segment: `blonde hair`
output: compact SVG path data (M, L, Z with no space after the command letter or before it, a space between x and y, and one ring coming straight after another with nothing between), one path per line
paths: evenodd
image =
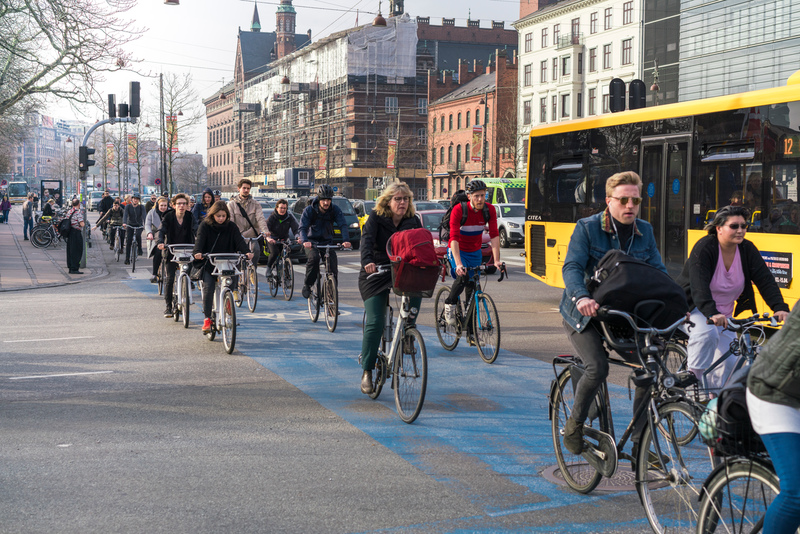
M642 187L642 183L641 179L637 173L633 171L626 171L617 173L608 178L605 188L607 197L612 197L616 187L620 185L634 185L638 187L641 195Z
M390 217L393 215L390 206L391 199L396 195L408 196L409 200L404 218L414 217L415 213L413 202L413 193L405 182L395 182L390 184L376 200L376 205L374 210L379 216Z

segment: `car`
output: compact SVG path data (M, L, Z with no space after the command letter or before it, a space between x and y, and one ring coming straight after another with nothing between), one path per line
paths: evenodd
M377 202L370 200L358 200L353 202L353 206L356 213L359 219L359 226L363 234L363 228L370 213L374 208Z
M274 209L277 204L277 202L276 201L268 200L259 200L259 202L261 206L265 213L265 217L268 217L267 212L271 213Z
M440 204L444 209L448 209L450 206L450 199L434 199L430 201L433 202Z
M350 200L344 197L337 196L332 199L334 205L338 206L342 210L348 229L351 244L353 249L358 250L360 246L361 236L361 229L359 223L358 217ZM304 209L315 197L303 196L297 199L291 209L299 223ZM336 223L334 223L334 235L333 239L334 243L342 243L341 231Z
M437 210L443 208L438 202L428 201L416 201L414 203L415 211L433 210Z
M299 263L306 263L307 259L306 255L301 244L296 242L296 236L290 231L289 236L291 243L290 259L295 260ZM259 259L259 265L266 264L268 260L269 250L266 243L266 240L261 240L262 250ZM265 220L273 213L274 208L263 208L262 210Z
M98 207L103 195L103 191L91 191L89 201L89 211L93 211L98 210Z
M498 229L501 247L507 248L511 245L524 245L525 205L518 203L501 203L493 205L496 207Z

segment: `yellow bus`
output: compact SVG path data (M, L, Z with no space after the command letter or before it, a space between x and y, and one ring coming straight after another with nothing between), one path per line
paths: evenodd
M610 175L623 170L638 170L643 182L640 218L652 223L660 252L670 274L676 277L693 245L706 233L701 229L719 207L742 202L752 213L747 237L759 248L790 306L800 298L800 283L793 281L793 254L800 251L800 204L798 200L798 170L800 166L800 70L786 86L695 101L652 107L537 127L530 131L525 235L526 273L554 287L563 287L562 268L575 221L605 209L605 181ZM769 310L761 300L759 310Z

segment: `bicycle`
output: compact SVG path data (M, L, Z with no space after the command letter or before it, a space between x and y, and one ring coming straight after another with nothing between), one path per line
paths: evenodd
M484 292L481 283L481 274L485 275L487 265L466 269L471 273L467 293L471 285L474 288L471 295L467 296L469 303L465 314L463 310L460 296L456 308L456 325L450 325L447 321L444 311L445 300L449 297L451 288L447 286L441 287L436 294L434 307L436 330L438 338L442 347L449 351L454 350L458 344L462 334L466 330L469 346L476 345L480 356L485 363L492 364L498 356L500 345L500 323L495 304L491 296ZM508 276L504 262L500 269L500 276L498 283ZM445 258L442 274L443 282L449 269L449 261Z
M136 260L139 254L139 241L136 234L138 231L139 235L144 226L136 226L126 225L126 232L133 231L134 233L132 237L130 246L127 252L127 258L131 266L131 272L134 273L136 269Z
M311 293L307 301L309 315L313 324L318 320L320 309L324 307L326 324L329 332L334 332L338 321L338 290L336 278L330 269L330 253L324 255L324 260L320 259L321 268L315 284L311 288ZM313 248L328 250L333 249L342 250L345 248L341 245L312 245Z
M173 296L172 300L174 321L178 322L182 316L184 329L189 327L190 309L192 303L191 292L191 281L188 274L192 260L193 245L179 244L167 245L171 256L171 260L179 265L176 274L176 278L173 282Z
M37 248L46 248L52 245L55 245L65 240L57 230L58 225L63 218L59 219L54 217L42 216L42 224L38 225L31 231L30 240L31 244Z
M653 532L660 533L693 530L697 522L698 500L702 490L702 482L714 467L713 458L699 436L697 424L703 408L685 397L683 389L697 380L691 372L672 374L665 365L663 359L667 345L678 327L687 321L683 317L664 329L638 325L639 311L654 305L656 301L643 301L633 314L602 308L598 313L600 327L607 346L618 352L636 352L638 363L608 359L609 363L636 369L633 381L637 386L646 388L644 396L622 436L616 440L607 382L603 382L591 405L584 427L584 451L579 455L573 455L563 447L564 428L573 406L575 385L585 369L579 359L573 356L557 356L552 364L556 377L551 384L549 411L553 443L560 472L568 486L581 493L590 493L603 478L615 475L620 459L629 461L636 474L636 488ZM629 455L623 451L627 441L633 437L635 426L640 417L647 417L635 453ZM621 326L611 320L617 317L624 321ZM564 365L560 373L557 368Z
M272 297L276 297L278 292L278 287L282 288L285 300L290 301L293 295L294 283L294 274L292 262L290 257L291 247L289 240L276 240L282 247L279 257L274 266L275 272L274 276L271 272L267 272L267 279L270 289L270 293Z
M114 231L113 253L117 262L119 262L123 247L122 238L122 226L120 225L109 224L109 227L113 227ZM109 231L109 236L111 233Z
M254 312L256 307L258 292L258 281L256 267L251 260L244 257L241 260L240 269L244 275L244 283L242 283L242 277L239 278L239 282L237 290L234 294L237 307L241 307L245 299L248 301L248 308L250 312ZM254 238L243 238L249 245L259 240L259 236Z
M237 324L234 297L231 287L235 278L241 275L241 271L237 268L242 255L237 253L215 253L203 255L215 266L212 274L218 276L214 295L211 322L211 329L206 335L210 342L214 340L217 332L221 332L224 348L229 355L233 352L235 345Z

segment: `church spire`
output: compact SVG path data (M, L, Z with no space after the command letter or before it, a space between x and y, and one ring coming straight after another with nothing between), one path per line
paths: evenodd
M252 20L251 25L251 31L254 32L260 32L261 28L259 17L257 9L257 4L254 3L254 11Z

